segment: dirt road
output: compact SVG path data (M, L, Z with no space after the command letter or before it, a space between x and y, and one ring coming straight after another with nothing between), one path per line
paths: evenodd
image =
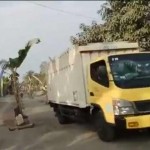
M0 150L149 150L150 144L150 136L145 133L140 133L136 132L134 136L132 133L127 133L121 138L117 141L110 143L105 143L99 140L95 132L90 129L89 125L73 124L60 126L52 111L48 105L45 105L41 98L37 98L33 100L25 99L23 100L25 105L25 111L28 115L30 120L35 123L35 127L31 129L27 129L19 131L15 131L11 132L8 130L8 126L13 123L13 116L14 118L13 110L13 106L11 102L0 102L0 123L1 121L0 128Z

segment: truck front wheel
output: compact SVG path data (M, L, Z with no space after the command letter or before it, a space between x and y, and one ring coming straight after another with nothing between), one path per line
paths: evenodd
M95 124L96 122L96 129L99 137L102 141L106 142L110 142L114 140L116 136L115 128L107 123L104 118L104 117L100 111L98 112L97 113L95 119L96 119Z

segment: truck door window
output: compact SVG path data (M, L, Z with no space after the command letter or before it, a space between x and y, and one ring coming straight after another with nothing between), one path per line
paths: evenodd
M92 64L91 63L90 69L91 79L96 82L106 87L109 87L109 83L107 70L105 61L103 60L96 62Z

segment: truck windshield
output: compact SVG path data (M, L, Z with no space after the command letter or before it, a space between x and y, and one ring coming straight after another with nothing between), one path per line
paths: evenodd
M150 87L150 53L137 53L135 54L129 54L119 55L109 56L109 60L111 71L115 85L121 88L127 89L131 88L135 88Z

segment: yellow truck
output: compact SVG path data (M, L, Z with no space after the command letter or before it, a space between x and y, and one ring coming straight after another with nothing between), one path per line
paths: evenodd
M109 42L107 43L95 43L82 46L75 46L61 54L61 55L51 60L49 64L47 80L47 95L50 105L53 109L60 124L65 124L77 121L91 121L96 128L98 135L102 141L108 142L113 141L116 137L116 131L122 129L148 129L150 132L150 52L141 52L137 43L121 42Z

